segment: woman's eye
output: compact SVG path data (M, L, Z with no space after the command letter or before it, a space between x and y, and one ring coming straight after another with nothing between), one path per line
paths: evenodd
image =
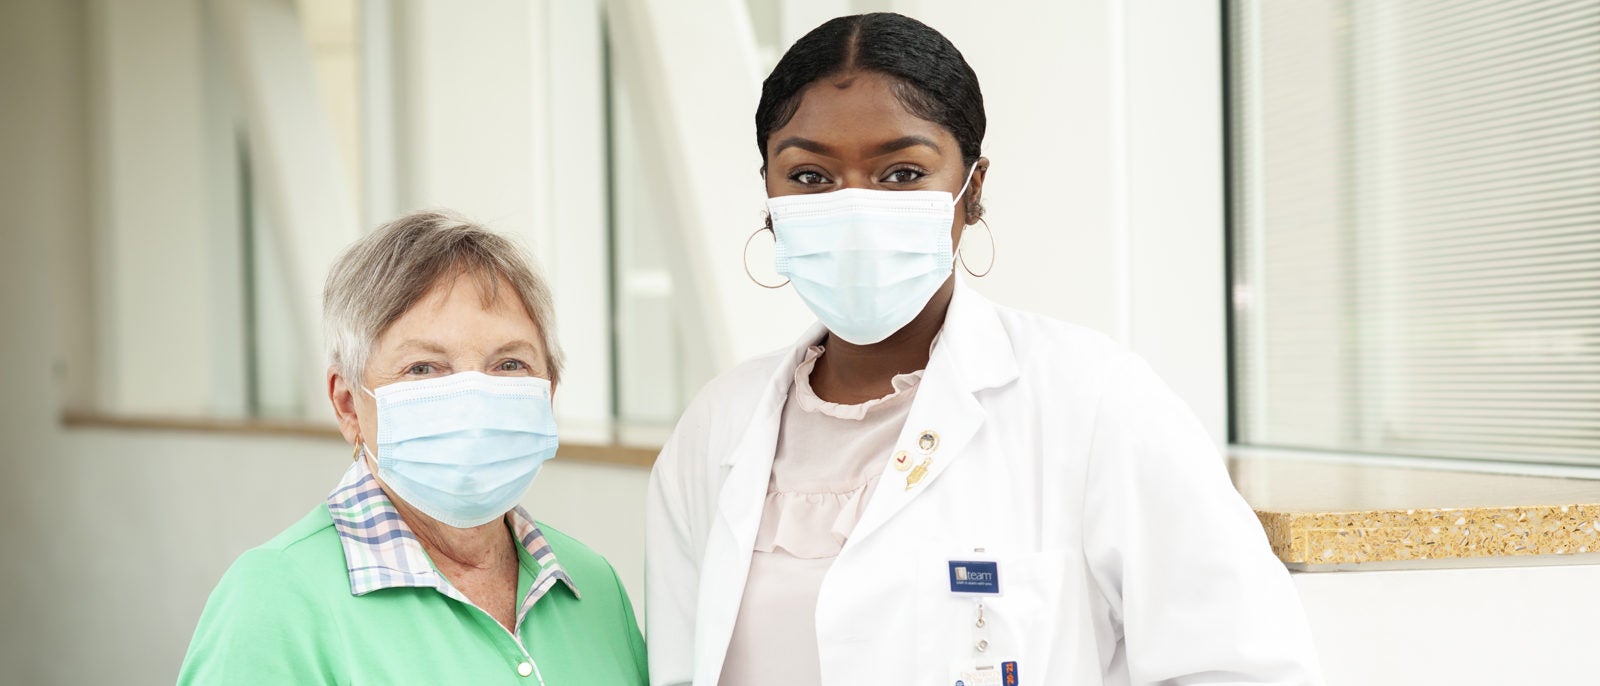
M889 174L885 180L890 183L910 183L919 180L925 176L923 172L914 169L904 168L895 170Z
M509 372L520 371L527 369L525 364L518 360L506 360L497 365L497 371Z
M802 171L792 174L790 178L794 181L803 185L818 185L828 183L828 179L819 172L809 171Z
M408 367L406 374L414 376L423 376L431 374L435 371L434 365L427 363L418 363Z

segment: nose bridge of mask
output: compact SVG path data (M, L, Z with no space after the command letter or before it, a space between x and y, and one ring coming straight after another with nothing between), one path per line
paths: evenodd
M866 189L848 189L831 193L774 198L770 201L776 241L773 264L778 273L795 279L794 261L810 259L834 259L879 261L897 256L929 255L936 269L941 256L950 251L949 226L953 216L948 193L935 191L882 191ZM824 271L831 272L840 267L842 263Z
M473 430L499 430L552 436L556 434L547 381L530 377L495 377L474 372L463 372L446 377L393 384L377 389L378 419L378 442L381 446L420 437L458 433L468 426Z
M862 210L841 212L834 215L816 215L783 221L777 225L779 248L774 261L781 271L791 259L820 254L840 254L885 255L894 253L935 254L948 249L949 233L932 228L934 224L949 222L949 211L929 216L890 213L880 214Z

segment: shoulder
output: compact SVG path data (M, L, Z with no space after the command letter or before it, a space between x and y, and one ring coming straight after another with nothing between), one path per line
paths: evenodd
M336 579L344 579L346 571L344 551L326 504L320 502L308 514L276 536L246 554L259 565L268 560L276 560L275 564L320 573L330 569L337 572Z
M685 467L714 465L722 452L733 448L725 442L736 440L750 423L764 395L786 392L773 386L784 383L779 376L780 370L795 359L795 348L785 348L749 359L722 373L702 387L680 416L655 465L653 472L658 478L663 472L679 469L681 461L688 461Z
M265 550L294 551L302 553L308 549L329 543L337 544L337 534L326 504L320 503L298 521L257 548Z
M343 555L325 508L320 506L302 520L261 546L248 550L233 562L207 600L179 675L179 684L236 682L243 674L279 683L321 681L330 673L333 657L328 654L329 632L339 632L330 612L331 599L341 593L348 597L349 587L343 564Z
M590 631L586 636L578 639L593 647L611 651L609 659L616 659L625 654L631 658L638 675L638 684L646 681L647 663L644 644L632 602L618 574L603 556L576 539L542 522L536 522L547 543L581 595L581 601L568 605L585 618L579 625L566 627L564 631Z
M557 561L573 580L580 590L587 596L591 587L598 584L608 586L613 583L617 576L614 570L606 558L579 540L543 522L535 522L550 547Z
M635 624L631 619L632 603L619 575L605 557L578 540L542 522L536 522L561 567L568 575L581 596L584 612L596 617L630 618L624 625Z
M243 553L228 569L213 594L213 600L232 597L235 590L243 591L235 601L242 602L259 601L264 611L282 607L276 604L288 598L313 594L319 587L331 585L318 577L331 575L333 587L348 590L343 551L325 504L320 504L300 520L266 542Z
M686 408L680 420L680 427L687 423L702 422L731 413L743 413L740 423L753 411L756 402L774 380L781 365L794 356L794 348L783 348L749 359L719 374L699 390Z
M1109 336L1095 329L1040 314L994 304L995 315L1008 335L1012 348L1019 360L1030 361L1041 358L1063 363L1091 366L1103 366L1117 363L1129 354L1126 347Z
M1079 419L1085 436L1104 438L1108 433L1139 435L1154 429L1182 428L1186 435L1196 420L1183 402L1142 357L1101 331L1038 314L989 303L994 317L983 319L991 326L997 326L1005 335L989 337L992 346L985 354L1010 354L1015 361L1020 393L1016 396Z
M1063 393L1084 400L1098 397L1110 387L1126 365L1138 358L1126 346L1098 330L1035 313L991 303L994 319L1004 334L1004 344L1016 363L1018 373L1025 384L1050 387L1048 395Z

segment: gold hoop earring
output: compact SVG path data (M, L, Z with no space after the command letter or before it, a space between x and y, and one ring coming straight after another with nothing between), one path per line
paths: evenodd
M361 448L362 440L359 436L353 447L353 461L359 461L361 458Z
M995 261L997 257L997 249L992 230L984 219L980 217L978 222L983 224L985 228L985 232L991 245L991 259L986 269L981 273L975 273L968 264L964 257L963 251L958 247L957 256L958 260L966 271L975 278L982 278L990 273L994 267ZM964 234L962 243L964 246L965 240L965 236Z
M772 228L764 226L755 231L747 238L742 255L742 263L748 278L757 285L767 289L779 289L791 282L786 279L781 283L774 285L769 285L758 280L751 271L748 264L748 251L751 242L761 231L773 232L775 241L775 233Z

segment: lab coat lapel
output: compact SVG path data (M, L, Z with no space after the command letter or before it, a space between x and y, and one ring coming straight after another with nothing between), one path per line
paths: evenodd
M763 390L744 432L721 462L721 468L729 470L719 493L717 520L709 535L701 574L699 604L697 676L695 683L714 683L719 675L742 599L761 518L779 433L782 412L794 373L808 346L819 340L825 331L819 323L802 337L779 364Z
M909 414L894 448L905 451L911 456L912 467L905 471L895 469L888 458L869 505L847 540L845 551L858 544L932 487L942 473L965 455L969 444L986 419L986 412L976 393L1012 382L1018 375L1014 354L1008 337L992 303L967 287L958 277L954 297ZM937 438L933 450L922 450L921 438L926 431ZM916 479L918 468L925 463L927 469Z

